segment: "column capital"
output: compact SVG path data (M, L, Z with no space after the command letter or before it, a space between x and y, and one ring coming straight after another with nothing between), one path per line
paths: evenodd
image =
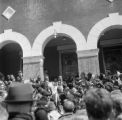
M23 64L29 64L32 63L30 64L35 63L42 63L43 64L44 57L42 56L30 56L28 57L23 57Z
M89 50L77 51L78 58L82 58L91 57L98 56L99 50L100 49L93 49Z

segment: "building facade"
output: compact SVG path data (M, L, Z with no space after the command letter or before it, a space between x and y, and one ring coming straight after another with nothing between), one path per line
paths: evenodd
M70 0L70 2L65 0L4 0L0 0L0 49L0 69L5 75L10 74L16 74L17 71L22 70L24 75L24 79L28 79L31 77L35 77L40 74L43 80L44 76L44 70L48 70L51 80L57 76L65 76L73 74L75 75L83 72L87 73L90 72L96 74L108 72L115 73L115 72L111 67L118 66L115 70L119 70L122 71L121 64L122 66L121 58L122 54L121 50L122 40L122 28L121 30L122 22L122 0L115 0L112 2L105 0ZM3 13L8 6L15 10L15 12L11 18L9 19L4 16ZM6 14L10 14L11 16L11 11L8 10ZM113 58L116 54L118 56Z

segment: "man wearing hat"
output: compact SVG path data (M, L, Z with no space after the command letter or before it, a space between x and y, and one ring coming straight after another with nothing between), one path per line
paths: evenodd
M33 118L31 114L30 115L33 103L33 89L31 85L29 84L17 83L19 84L16 84L12 86L11 85L8 91L8 95L5 100L6 105L7 109L7 110L9 113L9 120L32 120Z

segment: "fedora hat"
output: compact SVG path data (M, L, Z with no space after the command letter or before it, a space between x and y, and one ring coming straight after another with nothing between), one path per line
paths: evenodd
M25 102L29 102L33 101L33 89L31 84L27 84L19 83L18 84L14 84L14 85L9 87L8 91L8 95L5 100L5 102L10 103Z

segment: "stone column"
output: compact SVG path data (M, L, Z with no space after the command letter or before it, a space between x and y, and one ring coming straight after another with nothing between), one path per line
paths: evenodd
M62 76L62 64L61 61L62 63L61 58L61 51L59 51L59 76Z
M27 57L23 58L23 73L24 79L29 79L32 78L30 77L35 78L39 75L40 75L42 80L44 80L43 67L43 57L41 56L36 56L32 57Z
M89 72L93 73L94 74L99 74L100 70L99 69L99 62L98 57L99 49L95 49L93 50L78 51L77 53L78 59L78 64L79 74L80 76L81 72L85 72L87 74Z

